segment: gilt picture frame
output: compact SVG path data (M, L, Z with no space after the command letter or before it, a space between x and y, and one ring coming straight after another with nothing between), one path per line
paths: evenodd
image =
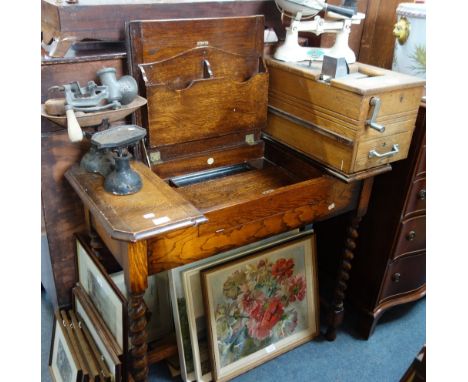
M76 353L77 349L75 349L67 333L59 312L56 312L55 314L52 332L51 349L49 355L49 363L48 363L50 375L53 382L81 382L83 378L83 373Z
M245 257L201 271L201 278L210 347L213 378L216 382L229 380L261 364L314 338L319 332L319 306L315 240L315 236L309 236Z

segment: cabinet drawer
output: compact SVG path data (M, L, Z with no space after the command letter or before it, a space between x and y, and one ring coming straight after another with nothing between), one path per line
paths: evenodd
M378 139L361 142L358 144L356 157L353 170L355 172L400 160L405 159L407 156L412 136L412 131L406 131L408 132L388 136L384 136Z
M424 285L426 278L426 255L424 251L421 253L400 258L394 261L387 267L387 272L382 287L380 295L379 303L393 296L415 290Z
M401 223L397 239L397 243L392 257L395 259L409 253L425 249L426 245L426 217L424 215L405 220Z
M419 213L424 213L426 208L426 178L420 178L422 179L415 180L412 184L409 191L404 212L404 217L406 218L412 215Z

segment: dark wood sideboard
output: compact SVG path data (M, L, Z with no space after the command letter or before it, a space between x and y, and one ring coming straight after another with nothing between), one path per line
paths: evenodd
M408 158L392 164L393 170L374 179L374 190L370 199L368 212L362 221L359 241L352 269L348 297L359 310L359 332L365 339L370 337L378 320L387 309L396 305L416 300L425 296L426 288L425 281L426 245L426 109L425 104L420 108Z

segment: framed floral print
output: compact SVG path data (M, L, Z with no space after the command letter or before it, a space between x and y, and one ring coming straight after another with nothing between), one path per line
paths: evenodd
M202 271L201 276L214 380L226 381L313 338L319 333L319 308L315 245L315 236L309 236L268 250Z
M311 230L306 231L293 230L212 256L208 258L169 270L169 282L179 355L181 376L182 380L186 382L197 381L207 382L212 380L210 359L207 338L203 300L200 277L200 271L253 253L305 235L310 235Z

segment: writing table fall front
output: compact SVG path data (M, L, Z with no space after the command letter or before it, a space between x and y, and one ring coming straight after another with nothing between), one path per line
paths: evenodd
M127 26L130 72L139 81L140 93L148 98L148 107L136 120L147 128L148 134L143 156L148 166L136 161L131 164L142 178L143 188L134 195L116 196L104 191L102 176L86 172L76 164L67 171L66 177L83 202L88 229L91 234L98 234L124 270L125 281L129 294L129 330L133 346L131 350L132 376L137 381L147 380L148 362L161 358L151 352L147 355L145 307L143 299L148 276L225 251L341 214L353 211L328 317L327 339L333 340L343 316L343 303L360 221L366 212L374 176L391 169L388 156L369 169L363 169L347 175L327 165L319 157L315 161L304 155L287 142L280 143L274 137L278 123L266 135L268 98L268 71L263 60L263 16L238 18L129 22ZM348 108L352 99L360 108L357 114L364 119L369 115L369 95L343 98ZM388 129L393 133L414 123L413 110L399 112L397 127ZM334 131L323 133L315 125L313 132L337 142L344 142ZM405 104L404 92L398 97L389 93L389 99ZM348 130L358 132L365 127L358 121ZM331 118L339 125L336 112ZM395 108L382 108L388 112L395 112ZM388 78L384 76L384 83L393 83ZM322 108L322 122L327 111ZM278 105L273 109L278 118ZM288 113L286 125L292 121Z

